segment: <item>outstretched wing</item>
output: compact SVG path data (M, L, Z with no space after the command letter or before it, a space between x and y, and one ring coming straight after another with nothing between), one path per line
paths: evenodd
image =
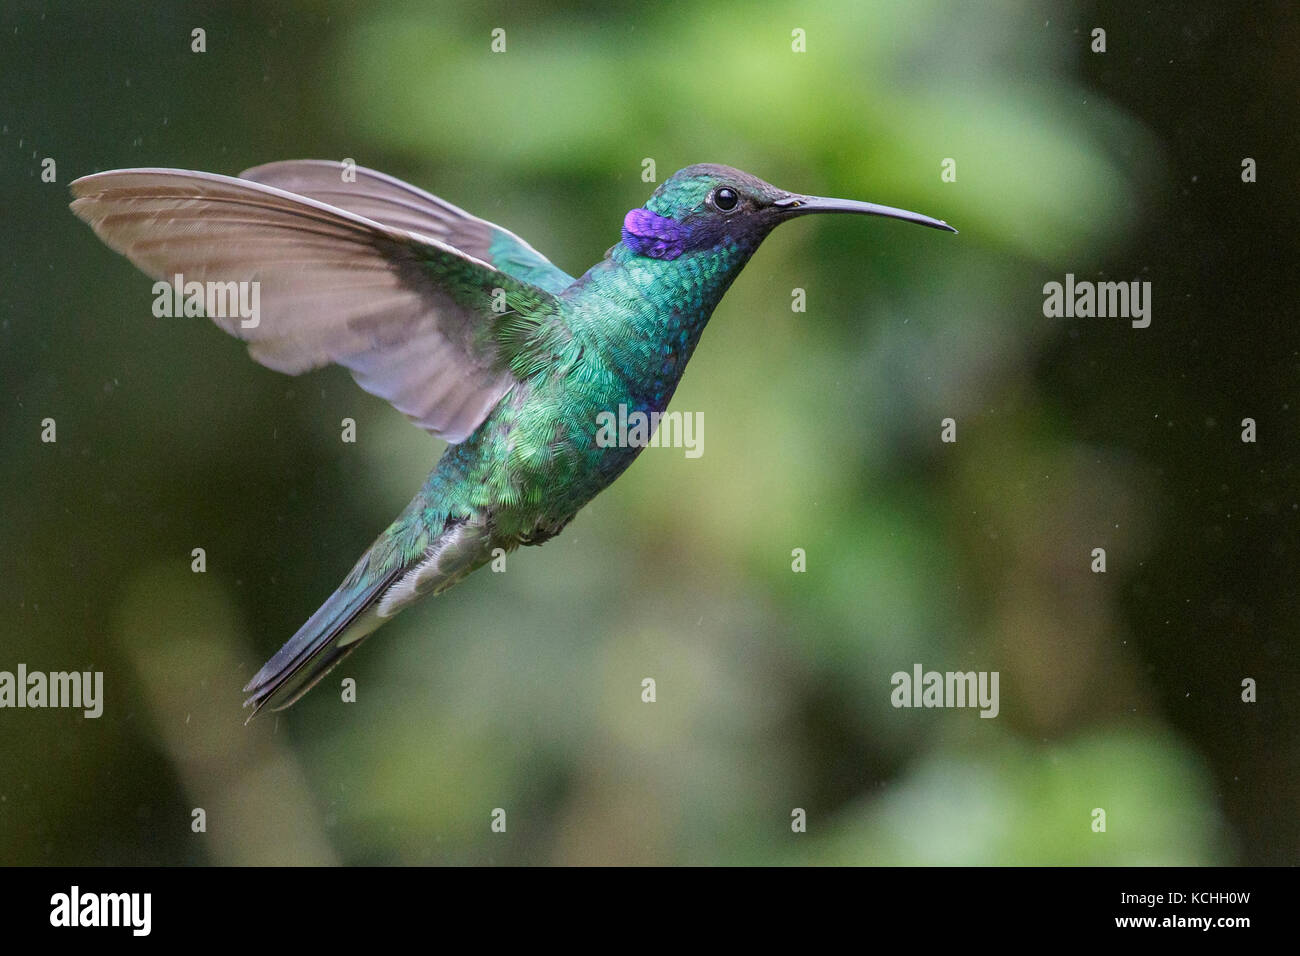
M438 239L509 274L557 294L575 280L510 231L475 216L419 188L377 171L326 160L294 160L269 163L243 171L239 177L308 197L397 228Z
M551 293L430 236L415 233L267 185L208 173L168 169L129 169L94 174L72 182L73 210L109 245L155 279L210 283L256 282L260 312L256 326L238 314L209 316L225 331L249 343L249 354L263 365L293 375L332 362L348 368L362 388L385 399L433 434L456 443L469 436L516 381L510 370L515 350L558 314L558 302Z

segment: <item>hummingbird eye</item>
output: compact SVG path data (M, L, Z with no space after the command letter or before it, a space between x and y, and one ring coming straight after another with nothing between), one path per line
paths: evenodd
M730 212L736 209L739 204L740 198L735 190L724 186L714 190L710 197L710 201L714 207L723 212Z

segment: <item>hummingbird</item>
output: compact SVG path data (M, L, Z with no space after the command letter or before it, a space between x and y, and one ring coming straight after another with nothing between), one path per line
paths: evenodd
M73 181L71 208L105 243L155 279L259 284L261 319L251 323L236 316L208 315L223 330L247 342L253 360L291 376L331 363L344 366L363 389L385 399L424 430L449 442L418 494L363 554L336 590L247 684L245 708L281 710L297 701L379 627L421 597L442 593L499 554L548 541L631 464L645 443L625 447L596 440L599 417L623 407L646 414L665 411L716 305L767 235L780 224L805 215L839 213L891 218L956 233L945 221L885 205L791 193L725 164L696 164L677 171L623 218L620 239L581 277L569 276L520 237L401 180L349 163L305 159L259 165L235 177L169 168L133 168L96 173Z

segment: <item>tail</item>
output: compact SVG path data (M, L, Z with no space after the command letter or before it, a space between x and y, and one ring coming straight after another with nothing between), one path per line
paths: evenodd
M249 721L268 705L273 710L285 709L302 697L369 636L405 606L430 593L441 593L490 559L489 537L482 523L453 519L412 561L393 560L390 570L376 573L371 570L386 556L393 557L398 550L393 546L401 525L390 528L360 560L350 575L285 645L265 664L244 689L250 695L243 706L254 708Z

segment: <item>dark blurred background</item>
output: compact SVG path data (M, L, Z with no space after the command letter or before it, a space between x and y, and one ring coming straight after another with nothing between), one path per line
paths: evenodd
M832 2L520 5L420 3L10 3L0 13L0 169L5 257L0 262L0 670L104 670L105 713L0 709L0 863L1296 863L1300 858L1296 669L1298 539L1297 122L1300 22L1293 4ZM700 160L733 164L793 190L874 200L947 218L963 231L955 238L883 221L821 218L783 227L765 244L717 312L672 407L705 416L704 457L653 448L559 538L406 613L293 710L243 726L240 687L319 604L417 488L441 447L334 368L291 379L262 368L205 320L153 318L151 283L67 211L72 178L116 166L175 166L230 174L273 159L354 159L412 182L516 231L576 275L616 242L623 213L647 198L641 160L654 158L659 179ZM1002 713L891 708L889 675L919 662L929 669L999 671ZM1043 284L1079 279L1152 282L1152 323L1043 317ZM340 703L340 678L357 679L358 702ZM340 442L341 418L358 420L358 442ZM791 833L793 807L808 810L808 833ZM791 549L807 549L808 572L791 573ZM507 809L508 833L489 832L495 807ZM958 421L957 443L938 441L945 417ZM658 703L640 702L645 676L658 681ZM1090 572L1094 547L1107 549L1107 573ZM57 420L57 444L39 440L44 418ZM793 288L807 290L807 313L790 311ZM190 572L194 547L206 549L207 573ZM1245 677L1258 681L1258 703L1241 702ZM1258 442L1242 443L1242 418L1257 421ZM192 808L206 809L207 832L191 832ZM1243 158L1257 161L1258 182L1242 183ZM1106 29L1106 53L1091 52L1093 27ZM206 53L190 52L193 28L206 30ZM1091 832L1095 807L1107 810L1107 833ZM507 52L490 52L495 27L506 29Z

